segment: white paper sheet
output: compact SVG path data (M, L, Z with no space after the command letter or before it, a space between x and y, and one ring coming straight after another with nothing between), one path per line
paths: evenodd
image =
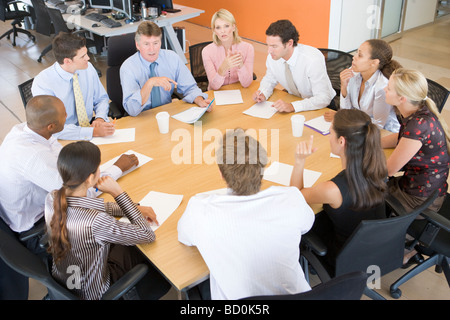
M175 119L186 123L193 123L199 120L207 110L209 108L196 107L192 107L171 117Z
M215 103L217 105L225 105L238 104L243 103L243 99L240 90L236 89L237 90L228 90L214 91Z
M151 191L138 203L143 206L148 206L152 207L156 215L156 217L159 223L159 226L153 225L151 227L153 231L157 230L170 216L178 207L180 205L184 195L176 195L158 192L154 191ZM128 218L122 217L119 221L125 222L129 222Z
M134 151L132 150L129 150L123 154L133 154L137 156L139 162L138 166L135 166L124 172L123 172L122 176L123 176L133 171L139 167L140 167L150 161L153 160L152 158ZM100 170L101 172L105 171L109 168L119 159L120 155L108 161L100 166Z
M271 118L277 111L273 106L272 108L273 102L268 101L264 101L264 102L257 103L255 104L251 107L243 112L243 113L251 116L256 117L267 119Z
M304 124L309 127L319 132L324 135L325 135L329 134L330 126L331 126L331 122L327 122L324 118L323 114L322 116L306 121Z
M135 128L129 128L125 129L116 129L113 135L104 137L96 137L92 138L90 142L91 142L97 145L110 144L117 143L130 142L135 141Z
M291 185L290 184L290 180L293 168L293 166L275 161L265 170L264 174L263 179L270 181L287 186ZM304 187L312 187L317 180L320 176L321 172L314 171L306 169L304 169Z

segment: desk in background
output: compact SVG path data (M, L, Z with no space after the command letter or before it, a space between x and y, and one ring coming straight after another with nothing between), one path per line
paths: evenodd
M173 27L173 24L178 22L183 21L199 16L204 10L197 9L180 5L174 4L174 9L180 9L180 12L172 13L167 13L167 16L161 16L155 19L149 20L154 22L164 30L164 35L173 49L180 57L186 65L187 60ZM143 20L127 24L125 23L125 19L117 21L122 23L122 27L112 28L106 27L97 22L87 19L85 15L75 14L74 15L65 13L63 17L66 22L73 25L78 29L83 29L97 35L105 38L104 45L107 50L107 43L106 38L123 34L134 33L137 29L138 26ZM23 2L30 6L32 6L31 0L24 0ZM96 9L89 9L85 13L97 12ZM102 13L103 15L110 16L110 13ZM101 25L98 27L92 27L93 24Z
M150 190L172 194L180 194L184 196L180 205L176 210L156 231L156 242L138 246L141 251L178 291L179 297L183 297L188 289L208 278L209 270L196 247L189 247L178 242L177 224L185 209L190 198L197 193L219 189L227 187L220 175L216 164L206 164L203 160L203 155L211 152L211 142L208 137L208 129L219 129L222 134L228 129L239 127L246 129L255 129L258 134L258 141L266 140L268 154L274 160L293 165L295 144L313 134L314 144L319 149L306 160L305 168L323 173L317 182L329 180L342 170L340 159L330 157L330 150L328 136L324 136L308 127L304 127L303 136L295 139L292 135L290 118L293 114L277 113L268 120L249 116L241 113L254 104L251 95L258 89L259 83L255 82L248 88L243 88L238 84L227 85L222 89L241 89L244 104L214 106L213 111L205 113L201 119L202 127L181 122L171 118L169 134L159 134L155 115L161 111L167 111L171 116L193 106L180 100L179 101L143 112L138 117L127 117L117 120L116 129L129 128L136 128L136 138L134 142L100 146L102 153L102 163L107 161L131 149L153 158L153 160L120 179L119 183L129 194L135 202L141 201ZM190 147L190 164L173 164L172 153L183 141ZM299 98L276 89L269 101L280 99L291 102ZM307 121L323 114L326 109L302 112ZM262 190L276 184L263 179ZM278 159L274 159L273 146L278 149ZM320 204L312 207L316 213L322 209ZM208 91L209 97L213 99L214 91ZM105 195L107 201L112 201L111 196Z

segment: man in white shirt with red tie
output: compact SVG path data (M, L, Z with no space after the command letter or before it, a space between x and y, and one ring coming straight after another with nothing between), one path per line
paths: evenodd
M263 102L270 98L276 85L280 84L291 94L301 97L303 99L290 103L286 102L281 99L274 102L273 106L279 112L296 112L320 109L329 106L336 93L332 87L326 68L325 59L322 53L316 48L306 45L298 43L299 35L294 25L288 20L280 20L271 24L266 31L266 40L268 47L268 56L266 62L267 71L260 83L260 88L252 95L255 102Z

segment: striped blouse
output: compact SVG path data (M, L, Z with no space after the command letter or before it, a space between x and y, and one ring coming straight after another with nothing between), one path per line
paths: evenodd
M110 273L107 262L111 243L131 246L141 243L147 243L155 240L155 236L149 224L128 195L124 192L115 198L117 203L107 202L100 198L76 197L67 197L67 224L68 237L71 244L71 248L67 255L57 264L53 263L52 274L55 279L70 290L77 296L85 300L98 300L110 286ZM50 223L54 212L53 201L54 193L52 192L47 195L45 206L45 217L48 230L50 230ZM129 219L130 223L119 221L112 216L125 216Z

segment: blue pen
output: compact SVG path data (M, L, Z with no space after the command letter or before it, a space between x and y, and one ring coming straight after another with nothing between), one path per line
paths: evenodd
M208 106L207 109L209 109L209 108L212 104L214 102L215 98L213 98L213 99Z

